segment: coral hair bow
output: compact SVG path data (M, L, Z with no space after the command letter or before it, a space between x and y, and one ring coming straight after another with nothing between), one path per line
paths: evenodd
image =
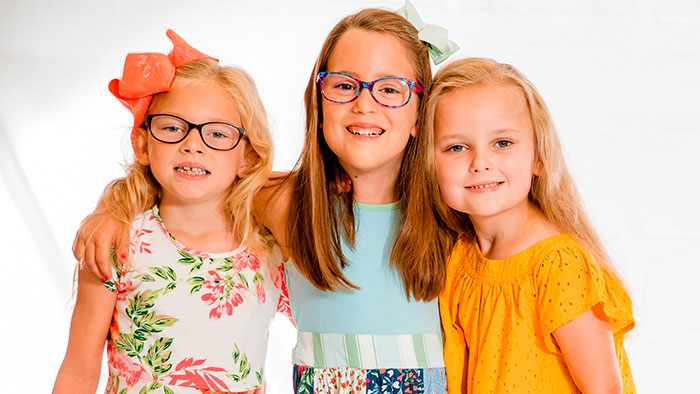
M167 56L159 53L131 53L127 54L121 79L113 79L108 86L110 91L125 107L131 111L134 117L134 122L132 131L137 129L142 123L152 99L155 94L169 91L175 74L175 68L199 60L210 59L218 62L218 59L213 58L193 48L170 28L166 34L173 44L173 48Z

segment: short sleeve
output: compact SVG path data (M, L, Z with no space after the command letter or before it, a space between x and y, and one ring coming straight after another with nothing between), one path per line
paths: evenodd
M634 327L634 323L630 298L624 286L617 276L606 267L596 262L577 245L572 243L568 246L563 246L548 254L537 262L535 280L538 287L539 321L545 343L549 351L560 352L552 336L553 331L564 324L580 316L597 304L601 304L610 324L614 336L622 336Z
M292 315L288 292L287 277L285 266L286 262L278 265L277 272L274 282L276 287L280 290L280 296L278 302L277 308L277 312L281 313L286 316L295 327L297 327Z
M461 259L464 253L464 244L460 241L455 247L448 261L446 274L447 278L445 288L439 299L439 307L444 339L444 356L447 379L448 392L455 393L465 392L466 383L468 352L464 331L459 323L459 301L461 297L460 286L458 285Z

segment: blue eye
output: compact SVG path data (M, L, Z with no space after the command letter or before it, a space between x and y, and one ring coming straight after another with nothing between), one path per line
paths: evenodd
M465 146L461 145L454 145L447 148L447 151L452 152L462 152L467 150L467 148Z
M505 148L510 146L511 144L512 146L512 142L507 140L500 140L496 142L497 147L501 148Z

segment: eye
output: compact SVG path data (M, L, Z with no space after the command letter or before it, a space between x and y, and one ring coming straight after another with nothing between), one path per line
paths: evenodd
M393 87L385 87L383 88L382 88L381 92L387 94L397 94L401 92L397 89Z
M500 140L496 142L496 146L500 148L504 148L508 147L512 145L512 142L508 140Z
M178 126L173 125L171 126L166 126L162 127L162 131L163 130L170 133L183 133L184 131L184 129Z
M463 145L451 145L453 146L449 146L446 151L449 152L456 152L454 153L463 152L467 150L467 148Z
M336 83L338 84L334 85L334 89L342 90L353 91L355 90L355 88L354 84L345 82L347 83Z

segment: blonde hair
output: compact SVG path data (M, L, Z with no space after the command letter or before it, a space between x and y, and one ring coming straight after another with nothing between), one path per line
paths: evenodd
M214 82L226 91L241 117L241 125L247 133L245 137L255 154L254 162L242 177L234 181L226 199L224 208L232 225L233 232L242 244L258 244L257 231L259 227L252 214L253 198L270 176L272 164L272 142L267 122L267 117L254 82L247 72L238 68L221 66L215 61L207 59L197 61L178 67L173 82L173 86L193 80ZM103 206L111 215L129 226L135 216L156 204L161 195L161 188L148 167L134 162L128 166L126 176L112 181L103 192L99 206ZM156 95L152 100L151 107L163 98L168 92ZM142 127L141 133L145 130L145 123Z
M289 176L293 191L290 203L287 232L288 242L293 260L300 271L319 289L332 291L342 287L357 288L344 275L342 270L348 263L341 249L341 238L345 238L350 245L354 244L355 231L352 193L342 193L337 190L346 174L335 155L326 144L320 126L322 120L321 99L316 81L317 73L326 70L329 58L341 36L351 28L388 35L398 40L406 49L415 72L415 79L424 88L424 94L429 92L432 79L427 44L419 39L417 29L404 18L394 12L378 9L364 9L342 19L327 36L310 76L305 93L306 129L304 146L295 170ZM401 275L407 297L411 294L418 299L431 299L437 296L443 287L444 271L441 260L436 260L434 244L427 243L418 245L409 244L407 234L418 229L410 228L403 222L392 253L391 264ZM401 218L417 216L411 211L413 195L418 191L405 177L412 167L422 164L416 160L417 148L415 138L410 137L404 152L395 192L397 198L407 203ZM413 99L419 100L419 114L424 102L418 94ZM432 231L430 226L420 231ZM440 256L446 254L439 251Z
M434 152L434 126L436 109L443 96L457 89L466 87L493 84L506 84L518 88L524 96L534 132L535 160L541 167L540 175L533 177L528 199L536 206L546 219L561 231L575 238L595 259L610 266L608 256L598 235L587 215L574 182L567 168L558 136L548 109L542 98L530 81L513 66L482 58L467 58L452 62L444 67L435 75L433 88L427 102L424 118L426 143L420 146L426 150L422 153L428 162L430 179L437 180ZM438 220L451 227L455 232L464 233L466 237L474 238L473 228L468 216L448 207L442 198L435 198Z

